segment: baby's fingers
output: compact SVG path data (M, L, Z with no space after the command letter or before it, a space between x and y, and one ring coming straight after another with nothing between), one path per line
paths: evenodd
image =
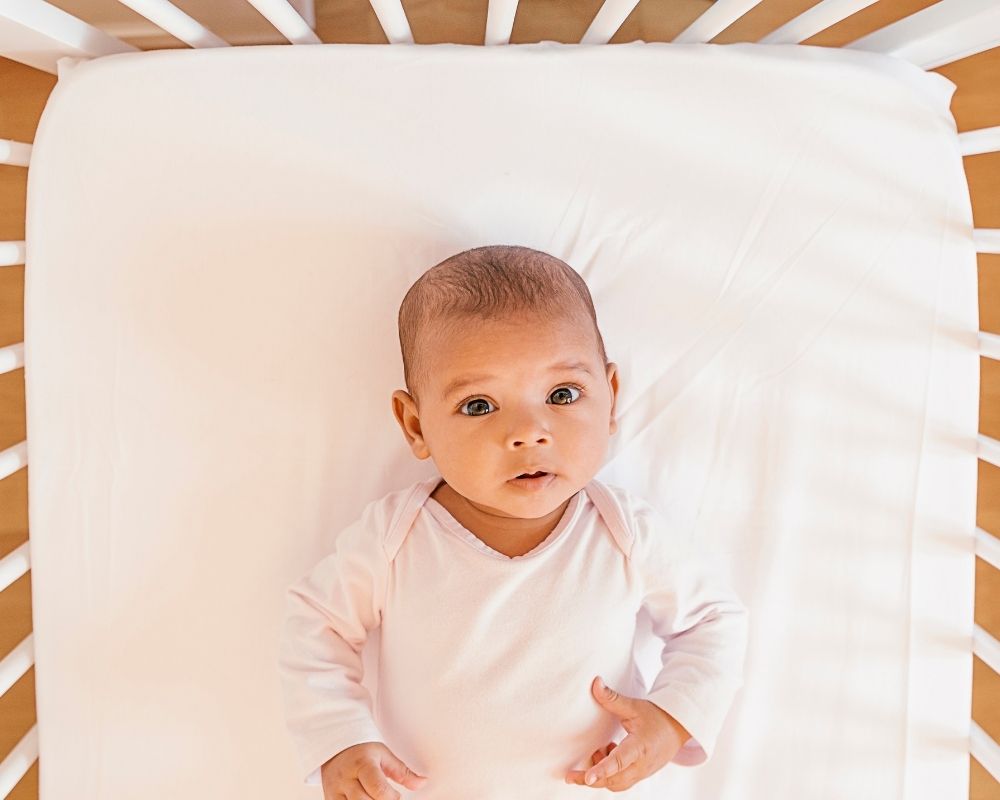
M596 750L592 755L592 766L597 764L611 752L617 745L613 742L611 742L603 749Z
M618 747L608 747L608 755L586 770L571 770L564 779L567 783L587 785L593 788L610 788L615 790L629 786L640 778L641 768L639 764L645 748L635 735L629 734ZM591 780L587 781L588 776Z
M373 761L365 761L358 770L357 780L352 788L358 790L354 794L347 792L348 800L360 800L370 798L374 800L399 800L400 795L387 781L382 770Z
M602 749L595 750L591 756L591 767L595 766L605 759L618 745L614 742L611 742ZM584 777L591 770L573 770L566 774L565 781L567 783L584 784ZM606 788L606 783L598 782L591 788Z

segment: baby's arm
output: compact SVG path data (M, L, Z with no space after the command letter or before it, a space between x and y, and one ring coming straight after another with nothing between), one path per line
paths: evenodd
M716 561L692 544L679 543L666 518L646 502L636 508L636 537L632 551L644 580L644 606L650 614L653 632L665 641L661 656L662 666L645 698L664 710L690 733L691 737L672 760L679 765L696 766L711 758L717 737L737 691L743 684L743 671L749 632L749 612L726 582Z
M385 742L374 721L370 694L360 682L363 675L361 651L370 631L380 624L387 566L377 528L366 523L367 514L338 534L333 550L286 591L286 613L279 649L279 669L287 723L308 784L320 783L320 767L339 752L361 742Z

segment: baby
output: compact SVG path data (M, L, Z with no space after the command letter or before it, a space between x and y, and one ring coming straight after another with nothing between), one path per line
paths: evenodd
M279 664L288 723L308 783L322 783L325 800L417 796L439 800L555 800L577 796L584 787L649 797L641 782L669 763L691 766L706 762L743 676L749 613L718 573L653 506L624 489L596 480L613 433L619 381L615 363L608 362L588 286L572 268L553 256L526 247L488 246L460 252L431 268L408 289L398 313L405 389L392 393L392 411L416 459L432 458L439 474L368 503L357 520L338 533L333 550L289 588ZM644 607L663 642L662 667L648 691L632 657L637 614ZM376 702L362 685L362 646L375 627L381 627ZM401 796L387 778L409 791Z

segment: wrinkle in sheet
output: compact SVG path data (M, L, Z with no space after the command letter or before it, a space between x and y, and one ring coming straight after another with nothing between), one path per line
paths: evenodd
M777 198L800 160L807 144L813 140L821 127L821 122L807 125L808 134L802 134L793 157L784 160L785 169L773 171L770 179L755 208L752 218L744 230L743 235L724 277L718 295L706 311L710 312L720 304L737 275L744 266L746 253L759 238L768 214L773 208ZM630 416L637 400L621 409L618 415L620 427L626 417ZM670 367L647 390L647 399L649 390L656 390L674 367ZM837 208L820 226L821 229L846 203L842 202ZM617 453L618 449L617 442L628 437L620 436L612 443L612 451ZM647 423L642 425L634 435L636 436L653 422L651 417ZM760 301L762 297L748 310L747 316ZM839 97L844 91L833 92L833 97ZM813 121L820 112L818 111L809 119ZM725 346L728 340L720 344L719 349ZM672 395L678 396L683 387ZM701 370L695 370L692 378ZM671 400L673 396L668 396L667 403ZM766 281L769 277L765 276L762 280ZM822 118L827 119L828 114Z
M752 244L756 242L762 229L767 215L773 207L780 190L784 187L798 162L806 145L815 135L819 125L811 125L809 129L813 135L808 137L802 136L793 158L786 161L787 167L783 172L775 170L755 208L753 216L746 228L727 271L716 299L716 303L723 297L736 275L744 264L745 256Z
M564 206L562 215L555 227L554 231L549 240L550 252L561 252L570 253L580 238L583 225L582 219L578 215L576 229L569 242L556 238L560 233L574 203L585 175L581 169L577 176L577 181L571 193Z
M732 341L747 323L755 310L767 297L782 275L796 263L805 250L849 201L845 200L833 210L780 267L764 275L757 285L745 290L746 302L742 312L724 308L716 315L717 321L704 330L679 359L664 372L646 391L641 399L637 400L618 416L619 434L611 439L605 467L615 460L627 446L653 424L678 396L690 386L704 369L711 364L728 343ZM734 306L741 300L737 292L736 297L729 305Z
M898 240L900 231L907 228L915 213L919 203L913 203L906 219L895 228L892 235L887 237L883 246L871 261L869 266L859 278L846 296L809 339L806 345L786 364L773 371L762 373L741 391L741 394L750 394L761 382L775 378L782 374L805 356L822 334L842 311L849 301L857 294L858 290L868 282L872 274L881 263L889 247Z

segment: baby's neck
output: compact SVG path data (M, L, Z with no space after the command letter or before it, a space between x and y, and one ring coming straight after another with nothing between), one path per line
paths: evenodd
M487 513L475 507L442 480L430 496L443 507L465 528L492 549L511 558L530 552L546 539L559 522L572 498L568 499L547 515L537 519L501 517Z

